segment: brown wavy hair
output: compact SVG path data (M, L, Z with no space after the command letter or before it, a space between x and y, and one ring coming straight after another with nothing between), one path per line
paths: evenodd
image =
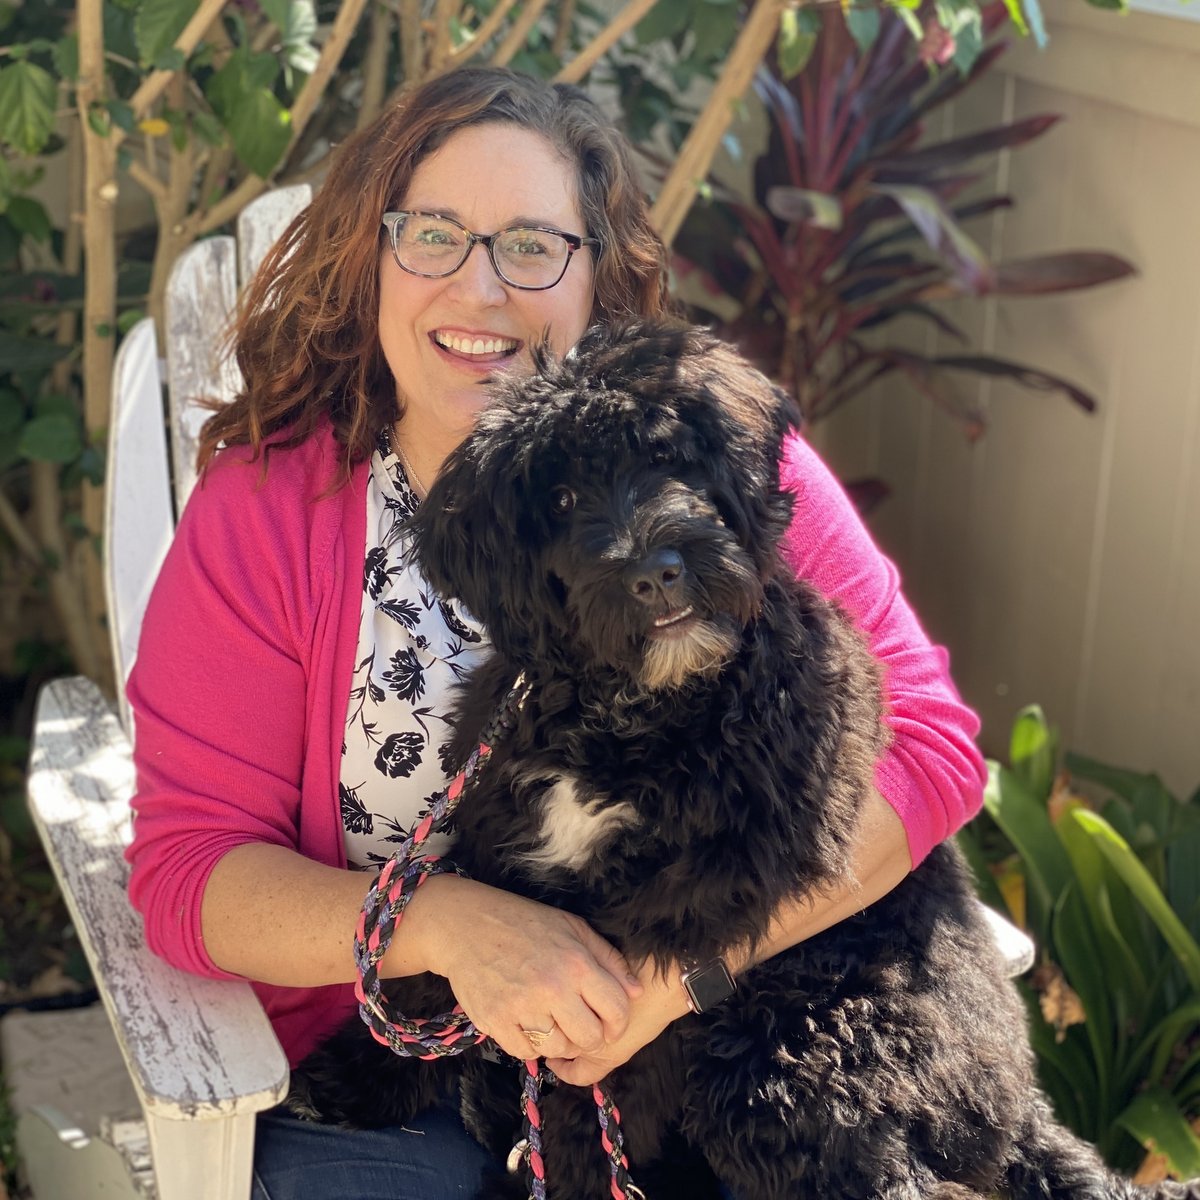
M343 472L370 455L379 431L396 417L396 389L378 338L379 264L385 241L380 214L401 206L417 165L461 128L492 122L510 123L541 134L576 166L579 200L589 236L597 238L593 321L661 315L668 310L665 248L653 227L625 139L587 94L572 85L544 83L504 68L454 70L411 90L337 150L323 186L266 257L243 296L231 331L232 348L244 382L237 398L208 419L201 434L197 465L203 470L221 443L250 445L257 455L267 438L279 445L299 445L328 418L344 451Z

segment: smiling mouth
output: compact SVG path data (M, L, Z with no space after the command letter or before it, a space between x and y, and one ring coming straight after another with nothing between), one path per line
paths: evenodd
M682 609L674 610L654 620L653 625L655 629L667 629L684 621L693 615L693 606L689 605Z
M521 343L518 339L491 337L472 337L453 335L439 331L431 334L431 339L441 349L466 359L480 361L502 361L511 357L519 350Z

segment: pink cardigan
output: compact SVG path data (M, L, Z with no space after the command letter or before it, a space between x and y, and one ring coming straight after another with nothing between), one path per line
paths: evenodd
M135 714L137 782L130 891L152 949L182 970L223 977L206 952L200 924L201 898L211 869L229 849L251 840L286 846L327 865L345 866L337 774L363 595L367 462L354 469L349 484L327 494L337 468L337 447L328 428L292 450L273 450L266 480L243 448L223 452L190 499L149 603L128 695ZM877 786L903 819L914 864L979 810L985 768L973 741L979 722L959 698L947 674L947 655L929 642L899 591L898 571L877 549L838 484L805 442L795 436L785 445L781 476L798 498L784 553L798 575L841 602L866 633L884 668L892 746L877 768ZM353 1010L352 987L287 988L255 983L287 1055L294 1064Z

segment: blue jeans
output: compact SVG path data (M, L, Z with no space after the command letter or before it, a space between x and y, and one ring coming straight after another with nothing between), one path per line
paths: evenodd
M261 1115L257 1121L252 1200L470 1200L477 1190L490 1157L465 1129L453 1107L429 1110L403 1127L363 1131L351 1131L299 1120L277 1109Z

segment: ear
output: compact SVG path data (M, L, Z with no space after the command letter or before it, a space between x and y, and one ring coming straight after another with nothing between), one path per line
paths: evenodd
M791 520L793 497L780 488L779 466L783 437L800 422L799 410L792 398L726 344L702 331L697 330L681 372L682 393L703 409L694 419L709 428L717 499L725 521L764 570L773 560L775 548Z

